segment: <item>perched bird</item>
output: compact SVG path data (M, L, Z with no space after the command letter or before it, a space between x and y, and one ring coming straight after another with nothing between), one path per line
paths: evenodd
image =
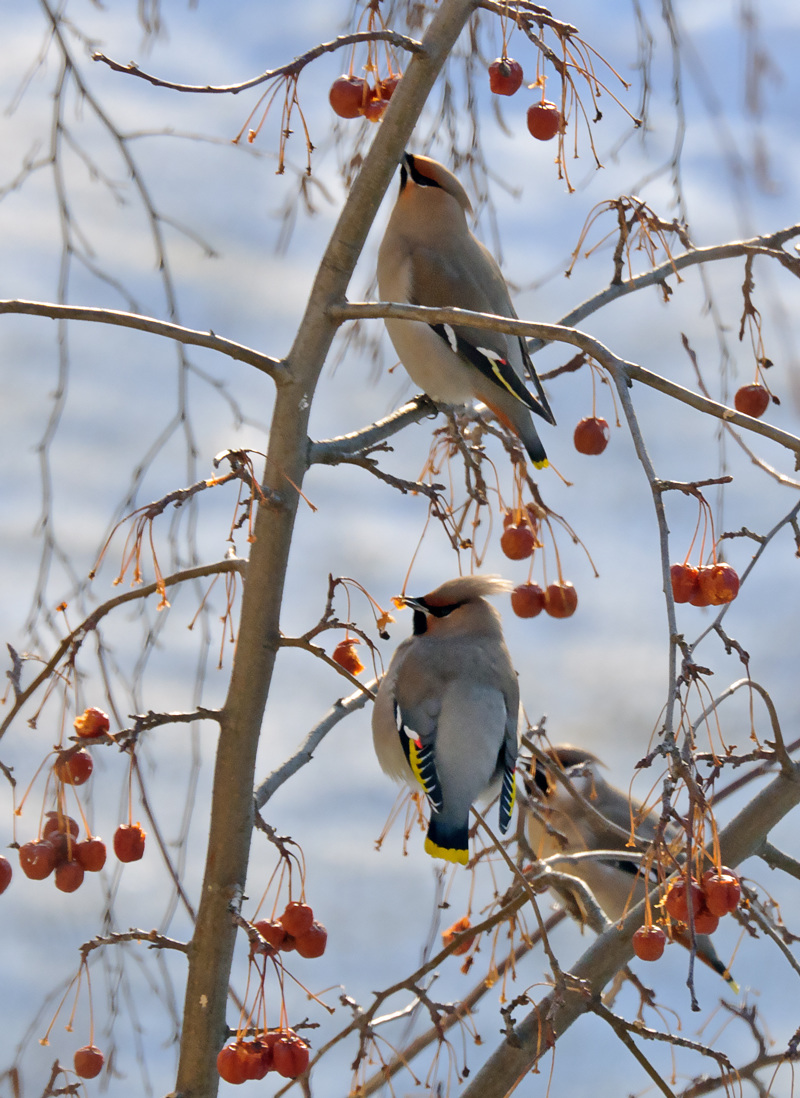
M404 154L401 166L400 192L378 253L378 285L383 301L433 307L454 307L516 319L506 283L494 256L470 233L466 218L472 207L462 184L441 164L425 156ZM458 406L482 401L521 440L536 467L544 467L548 461L530 414L535 412L553 425L555 420L522 337L462 325L430 324L417 321L388 319L384 322L399 358L412 380L437 402ZM536 390L535 397L525 385L526 375Z
M414 611L413 634L399 645L380 684L374 706L372 723L374 744L379 763L387 774L425 792L432 811L424 849L433 857L463 864L468 862L469 811L474 801L500 787L500 831L506 832L513 812L519 717L519 693L516 675L501 630L500 614L482 597L506 591L510 584L496 576L468 576L449 580L424 597L402 599Z
M631 848L625 848L633 817L636 836L648 844L655 838L660 813L644 811L642 804L609 784L600 773L601 762L593 753L568 745L558 745L548 752L577 792L596 809L600 817L579 803L537 760L525 787L535 802L527 820L527 837L533 851L540 859L594 850L619 851L624 855L618 860L582 859L574 862L550 863L555 870L577 877L588 886L601 908L612 922L618 921L645 896L645 880L639 872L639 861L630 858ZM696 937L697 956L738 990L707 934ZM690 943L687 936L673 928L672 937L688 947ZM675 836L674 829L667 832L668 840ZM657 882L648 880L649 889Z

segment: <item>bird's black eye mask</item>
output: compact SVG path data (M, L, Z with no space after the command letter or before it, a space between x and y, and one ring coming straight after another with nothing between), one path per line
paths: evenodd
M446 617L465 603L459 602L446 605L429 605L424 598L408 600L413 607L413 634L418 636L427 632L429 616L440 618Z
M434 180L422 174L416 167L414 157L410 154L406 154L401 165L401 179L400 190L403 191L410 175L413 182L418 186L439 188L440 185Z

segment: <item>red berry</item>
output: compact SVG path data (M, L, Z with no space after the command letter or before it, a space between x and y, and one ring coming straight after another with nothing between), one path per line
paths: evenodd
M76 842L67 832L55 832L48 836L47 841L53 849L54 853L54 866L57 867L65 862L73 860Z
M556 618L566 618L574 614L578 603L578 596L573 585L565 580L548 585L544 598L544 608L547 614Z
M691 901L694 915L697 916L703 904L703 893L698 883L692 876L687 883L686 877L682 877L671 884L667 893L664 905L667 912L672 918L685 923L689 921L688 906Z
M113 845L115 854L119 861L126 863L139 860L143 857L146 833L138 822L136 824L120 825L114 834Z
M88 872L99 872L103 867L106 861L107 853L106 844L98 837L92 837L74 845L74 859Z
M521 560L530 557L535 545L535 537L528 522L510 523L505 529L500 540L501 549L508 558L514 560Z
M531 582L517 586L511 593L511 603L513 612L521 618L531 618L536 616L544 609L545 601L545 593L540 586Z
M46 813L44 826L42 832L42 837L49 839L55 834L66 834L68 831L72 838L77 839L79 832L79 825L75 819L64 814L60 814L56 811L51 811Z
M333 661L353 675L357 675L364 671L365 667L360 660L355 648L355 645L361 642L352 638L347 638L338 643L334 650L332 657Z
M318 958L324 954L326 947L328 934L323 924L315 921L309 929L295 938L296 949L300 956L307 958Z
M237 1085L243 1083L247 1078L245 1067L247 1056L241 1054L239 1041L224 1046L218 1054L216 1063L218 1073L223 1080L229 1083Z
M387 102L391 99L396 88L401 78L401 74L396 74L378 82L375 90L380 93L380 98Z
M666 942L666 934L659 926L640 926L633 935L632 942L636 956L645 961L654 961L659 959L663 954Z
M6 857L0 855L0 894L2 894L7 888L12 878L12 866Z
M83 882L84 878L84 868L76 860L71 861L65 861L55 867L55 886L60 890L67 893L73 892L79 888Z
M370 89L366 80L355 76L343 74L334 81L329 93L329 102L335 113L341 117L349 119L356 118L362 114L370 98Z
M715 932L719 923L719 917L715 914L709 911L704 903L694 917L694 929L696 934L702 934L709 935Z
M313 909L308 905L298 902L290 902L279 920L286 933L296 938L300 936L310 929L314 921Z
M523 70L519 62L505 57L495 59L489 67L490 90L495 94L509 96L515 94L523 82Z
M239 1043L238 1055L242 1063L242 1068L246 1080L260 1080L264 1078L272 1066L272 1050L267 1048L268 1056L264 1056L265 1049L260 1040L253 1041L243 1041Z
M378 122L382 117L388 106L388 100L381 97L380 92L370 88L369 95L370 96L362 112L363 116L369 121L374 122Z
M740 388L735 394L734 403L736 410L755 418L762 417L770 402L770 395L767 389L759 384L751 384Z
M309 1061L309 1052L307 1044L292 1031L287 1031L285 1035L278 1039L273 1046L273 1061L275 1070L285 1078L296 1078L307 1069Z
M71 748L60 752L54 764L54 770L57 778L63 782L76 786L83 785L89 778L93 769L93 762L88 750Z
M740 584L738 575L732 567L725 563L718 563L700 568L698 574L698 583L701 594L706 600L706 605L722 605L730 602L737 597Z
M19 852L20 867L25 875L30 879L41 880L49 876L55 867L56 859L56 854L53 847L48 840L42 839L27 843L20 847Z
M574 434L574 444L577 451L585 455L598 455L604 451L608 443L610 435L610 429L608 423L604 418L596 417L586 417L577 424Z
M529 107L527 113L527 126L532 136L538 140L544 141L551 140L560 131L562 121L560 111L554 103L547 101L543 101Z
M273 922L269 920L260 920L254 923L254 927L274 950L279 950L283 947L286 937L286 932L283 926L280 922Z
M468 917L464 916L455 922L442 933L443 946L446 947L452 943L456 936L469 929L472 925ZM475 939L474 935L467 937L452 951L453 955L461 955L467 953L473 945Z
M733 911L738 906L741 895L741 888L738 878L731 872L722 870L712 869L703 874L702 883L705 905L709 912L717 916L721 917Z
M690 565L677 563L671 566L670 575L674 602L679 603L689 602L698 592L698 568Z
M104 1061L103 1053L95 1045L87 1045L77 1050L74 1055L74 1066L76 1074L82 1078L89 1079L95 1078L101 1071Z
M83 714L75 719L74 728L77 736L81 738L89 738L108 733L110 726L109 717L104 711L95 707L90 707L85 710Z

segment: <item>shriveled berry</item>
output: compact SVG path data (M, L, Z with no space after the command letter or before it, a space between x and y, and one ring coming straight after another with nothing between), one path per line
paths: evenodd
M442 933L443 946L446 947L450 945L458 935L470 929L472 924L467 916L463 916L444 931ZM474 935L467 937L452 951L453 955L461 955L467 953L473 945L475 939Z
M346 638L337 644L332 655L333 661L353 675L357 675L364 671L365 668L359 657L355 647L360 641L353 638Z
M109 716L103 711L95 706L86 709L82 715L75 718L73 724L77 736L81 738L89 738L108 733L110 726Z

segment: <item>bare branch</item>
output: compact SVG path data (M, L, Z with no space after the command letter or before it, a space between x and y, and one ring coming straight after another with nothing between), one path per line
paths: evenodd
M202 332L187 328L181 325L138 314L103 308L18 300L0 300L0 314L15 314L32 315L62 320L69 319L120 326L162 336L187 345L202 346L253 366L269 376L278 383L287 379L288 373L282 362L242 345L218 336L213 331Z
M103 63L114 71L140 78L156 86L187 93L202 94L236 94L277 78L298 75L306 65L324 54L334 52L344 47L372 41L381 41L412 54L425 52L422 43L397 32L388 30L373 30L342 35L333 40L319 45L300 55L292 61L242 82L230 85L190 85L169 81L144 72L133 61L125 64L112 60L99 51L92 53L92 60Z

